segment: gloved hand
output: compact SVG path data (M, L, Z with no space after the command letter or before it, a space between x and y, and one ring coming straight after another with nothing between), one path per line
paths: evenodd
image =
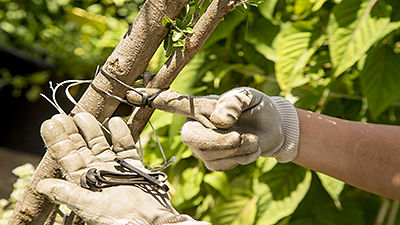
M193 153L203 160L208 169L220 171L230 169L236 166L250 163L256 160L260 155L266 157L274 157L280 162L287 162L293 160L297 155L297 150L299 135L299 124L296 110L288 101L280 97L270 97L255 89L246 87L240 87L227 92L220 96L192 97L169 91L161 92L149 105L158 109L185 116L189 118L182 127L181 138L184 143L189 146ZM135 104L140 104L142 97L133 91L128 91L127 100ZM150 97L159 90L152 89L141 89Z
M67 181L58 179L47 179L40 181L37 187L38 192L46 195L54 201L65 204L83 219L87 224L116 225L141 224L139 225L162 224L209 224L204 222L198 222L186 215L181 215L172 208L168 194L154 191L146 192L141 188L130 186L117 186L104 188L101 192L96 192L80 187L79 182L81 175L91 168L113 171L117 172L116 168L117 164L113 158L118 157L146 172L141 163L129 129L123 119L114 116L109 122L109 128L113 145L109 145L102 131L95 118L87 113L79 113L72 118L66 115L58 114L43 123L41 129L43 139L52 157L59 163Z

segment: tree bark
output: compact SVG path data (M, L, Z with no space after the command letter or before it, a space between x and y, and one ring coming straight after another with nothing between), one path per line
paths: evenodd
M186 42L185 50L177 49L162 67L158 73L154 77L147 85L146 88L156 88L161 89L169 87L178 74L200 49L217 26L225 15L232 9L239 4L237 0L213 0L210 5L193 28L193 33ZM134 139L137 140L139 135L142 131L150 118L155 109L147 107L140 109L131 117L129 121Z
M177 17L188 0L150 0L145 3L126 34L113 52L104 64L103 68L109 75L118 79L131 86L134 82L146 68L148 63L169 30L162 26L162 18L166 15L170 18ZM44 224L55 205L44 196L36 193L36 186L39 180L46 178L60 178L60 175L56 172L57 163L46 153L37 169L31 182L26 189L23 196L14 209L12 216L7 225L26 224L31 224L40 225ZM96 117L100 122L104 123L113 113L119 104L118 101L95 91L90 85L76 106L70 114L75 114L82 111L87 111ZM124 97L127 89L99 74L94 79L92 83L98 88L117 96Z

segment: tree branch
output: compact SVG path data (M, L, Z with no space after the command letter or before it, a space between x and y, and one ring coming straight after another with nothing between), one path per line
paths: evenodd
M179 73L184 67L200 49L206 41L207 39L223 18L228 12L236 6L238 1L232 0L213 0L208 8L193 28L193 33L186 42L185 50L177 49L171 56L154 77L147 85L146 88L158 88L160 89L169 87ZM131 124L131 130L135 140L137 140L139 135L147 123L155 109L146 107L138 110L135 115L131 116L130 120L127 122Z
M146 68L148 63L160 44L167 34L168 30L162 26L162 19L164 14L171 18L177 17L188 0L147 0L143 6L124 37L104 64L103 69L112 76L128 84L132 85L134 82ZM37 193L36 188L37 183L42 179L60 177L56 172L57 164L47 152L38 167L32 180L26 189L23 196L16 206L12 216L8 223L9 225L20 224L44 224L55 205L44 196ZM100 122L104 123L113 114L119 103L118 101L95 91L93 88L89 87L84 94L78 103L79 107L73 108L72 115L84 110L95 116ZM127 89L98 74L92 82L98 88L117 96L124 97Z

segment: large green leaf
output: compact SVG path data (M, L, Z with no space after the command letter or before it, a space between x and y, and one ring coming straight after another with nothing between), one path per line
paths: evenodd
M322 44L326 37L323 35L313 41L313 35L318 33L313 22L309 21L302 21L304 22L289 23L284 25L274 44L276 47L276 59L275 68L277 80L279 85L284 92L289 92L292 88L300 86L306 83L309 79L304 75L303 71L310 58L314 53Z
M334 76L338 76L348 69L364 55L372 45L394 30L400 27L400 22L390 22L390 6L379 0L374 6L375 1L349 0L343 0L340 4L335 7L330 17L328 27L329 43L330 55L332 60L334 71Z
M260 178L253 181L253 191L260 198L257 204L256 224L265 225L274 224L283 218L293 213L308 191L311 181L311 172L301 167L290 163L291 164L279 164L267 173L261 176Z
M199 168L195 167L197 168L187 168L184 172L183 170L182 177L183 183L181 187L181 193L179 194L182 194L185 200L189 200L191 199L198 194L201 188L201 184L203 179L203 172L199 170Z
M279 0L265 0L260 4L258 5L258 9L261 15L272 22L274 21L273 17L273 13L276 5L278 1Z
M310 14L320 9L327 0L296 0L294 4L294 14L300 18L300 19L305 18Z
M385 45L381 45L372 49L368 52L368 56L360 75L360 79L363 93L367 99L368 107L372 116L376 118L394 101L400 97L400 72L398 68L400 60L400 54L394 53L391 47Z
M227 175L223 172L214 172L216 171L209 173L204 176L204 182L208 184L215 189L222 195L225 197L229 197L229 196L231 193L229 185L229 183Z
M340 195L343 190L345 183L342 181L336 179L327 175L320 173L317 172L318 177L320 180L322 184L322 185L329 195L333 200L337 208L340 209L342 208L339 198Z
M259 177L259 181L263 183L267 184L272 194L274 199L281 200L290 195L297 187L297 185L303 181L308 170L304 168L291 163L285 164L278 164L273 168L269 172L265 173Z
M353 199L349 198L343 200L343 210L339 210L332 204L328 195L323 189L321 184L315 175L310 183L312 183L309 191L294 213L291 216L290 225L339 225L360 225L371 224L364 221L363 206L364 205L357 201L360 199L354 198Z
M272 44L278 33L279 33L280 27L271 23L270 21L261 17L256 20L246 31L246 41L254 46L255 49L260 53L267 59L272 61L276 61L276 53L272 46Z
M257 202L258 198L256 197L250 198L246 196L238 195L233 195L229 201L219 201L222 199L218 199L216 205L213 209L212 225L249 225L253 224L256 215L257 209Z
M204 48L206 48L214 43L227 37L234 30L236 26L240 23L246 18L246 14L242 13L238 10L234 10L226 16L222 22L220 23L207 40L203 47Z

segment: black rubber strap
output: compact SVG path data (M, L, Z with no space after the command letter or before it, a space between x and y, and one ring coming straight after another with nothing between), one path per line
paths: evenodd
M98 170L94 168L89 169L86 173L81 176L80 181L81 186L87 189L94 191L100 191L104 188L115 186L124 185L148 185L152 186L157 189L160 189L166 192L170 188L164 183L167 179L167 175L162 172L151 172L147 173L137 168L123 160L115 157L115 161L130 173L121 173L110 171L102 170Z
M138 104L132 103L122 98L111 94L105 91L100 89L93 84L93 82L91 83L91 87L96 91L103 94L116 99L121 102L132 106L139 107L143 108L147 106L152 107L151 103L160 93L164 91L169 89L169 87L162 89L159 91L150 96L147 95L147 93L138 91L134 88L128 85L114 77L113 77L103 70L103 68L100 68L100 73L107 78L133 91L141 96L142 98L141 104Z

